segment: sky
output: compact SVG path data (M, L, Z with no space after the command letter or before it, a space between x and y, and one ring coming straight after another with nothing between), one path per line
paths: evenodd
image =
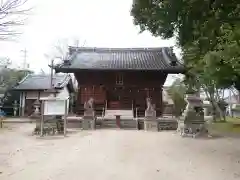
M53 46L58 41L64 39L78 39L80 45L92 47L151 47L172 46L176 45L174 39L168 40L163 40L158 37L154 37L148 32L139 33L139 28L133 24L133 20L130 14L132 0L51 0L28 0L28 6L34 7L30 16L26 24L22 29L23 34L15 42L0 42L0 47L1 49L0 56L8 56L12 61L15 67L22 67L23 65L24 53L21 51L26 48L27 52L27 62L30 66L29 68L37 72L44 71L49 72L48 64L50 63L50 58L46 56L46 54L51 55L54 50ZM170 84L174 78L170 76L167 84ZM175 53L179 54L179 50L177 48Z

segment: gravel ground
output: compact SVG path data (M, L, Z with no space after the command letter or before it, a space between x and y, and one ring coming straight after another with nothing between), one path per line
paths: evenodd
M33 124L16 124L0 130L0 180L79 180L136 180L177 180L227 180L240 179L240 139L236 138L224 138L202 139L182 138L172 132L148 132L132 130L109 130L83 131L73 132L65 138L61 137L47 137L41 138L31 135Z

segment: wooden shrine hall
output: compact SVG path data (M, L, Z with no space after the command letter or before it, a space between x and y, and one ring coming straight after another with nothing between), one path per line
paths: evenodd
M63 61L63 63L55 66L56 73L60 72L67 73L74 73L75 76L78 82L78 95L76 105L76 114L83 115L83 108L84 104L90 97L94 98L94 108L97 114L101 115L104 109L128 110L132 110L135 116L139 117L143 116L146 108L146 98L149 97L155 105L157 116L161 116L163 110L162 93L162 88L168 74L184 73L184 66L178 61L171 47L151 48L100 48L78 47L69 47L69 58Z

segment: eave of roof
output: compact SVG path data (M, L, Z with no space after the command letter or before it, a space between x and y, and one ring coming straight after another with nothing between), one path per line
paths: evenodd
M56 72L66 72L89 71L157 71L171 73L184 73L185 69L183 64L177 59L171 48L167 47L157 48L78 48L70 47L70 59L65 61L65 62L56 66L55 67ZM172 65L173 62L176 65Z
M27 75L23 80L18 83L18 85L13 88L14 90L25 91L42 91L51 89L50 84L50 75ZM55 78L54 87L52 88L57 89L61 89L66 86L68 85L71 80L71 79L70 75L64 75L58 76L60 75L54 75L53 78ZM71 90L74 88L70 88Z

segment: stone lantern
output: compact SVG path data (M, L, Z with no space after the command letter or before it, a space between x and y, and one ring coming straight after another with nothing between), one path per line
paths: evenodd
M34 105L34 110L33 115L35 116L39 116L40 114L40 108L41 104L39 100L38 99L34 102L33 107Z
M184 111L182 117L181 116L178 122L178 131L179 131L181 135L191 135L194 137L197 135L208 134L208 129L207 131L206 125L204 119L204 113L202 112L203 106L203 102L201 98L198 95L194 94L187 94L185 100L187 103L186 109Z
M14 117L16 117L17 116L18 104L16 99L13 104L13 109Z

